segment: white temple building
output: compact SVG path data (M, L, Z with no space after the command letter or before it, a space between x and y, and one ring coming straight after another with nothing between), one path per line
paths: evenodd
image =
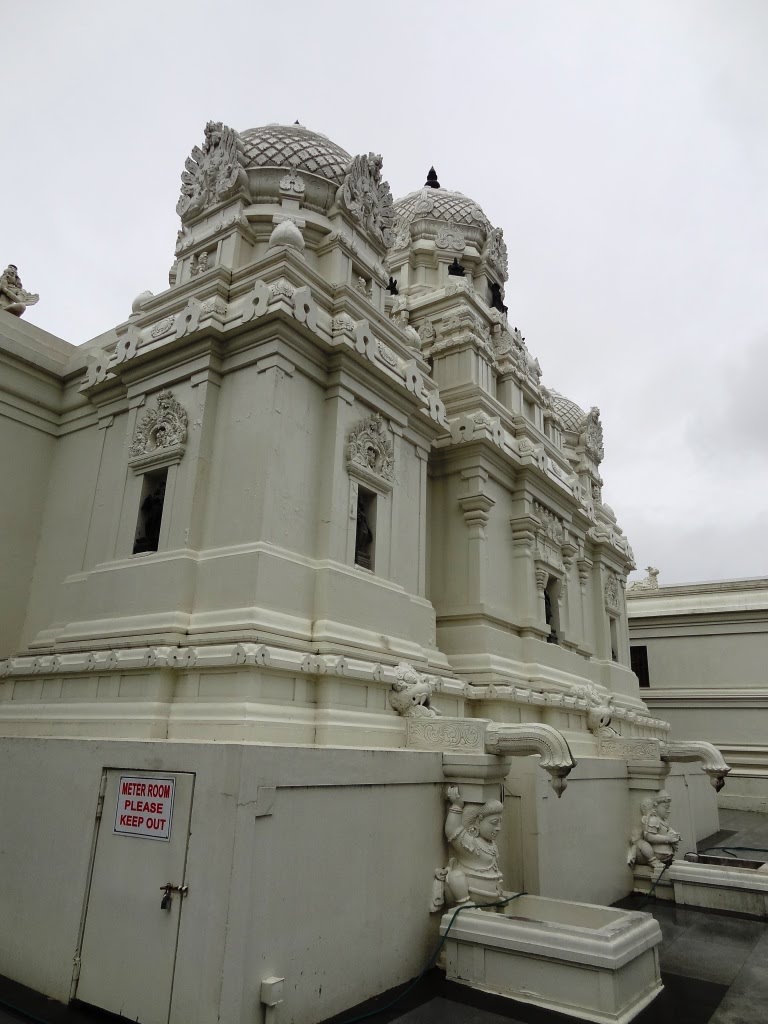
M509 261L503 237L474 200L442 186L432 170L423 187L393 202L379 156L355 155L299 124L242 131L209 122L182 175L181 223L167 289L138 295L124 323L77 347L0 310L0 452L7 488L0 509L3 586L0 601L0 809L4 845L0 871L0 972L64 1002L73 997L148 1024L266 1021L279 998L286 1020L313 1024L419 973L436 939L439 918L429 913L435 874L446 862L443 828L447 784L476 806L504 796L499 861L506 888L561 900L610 905L634 888L626 848L644 798L669 790L682 851L718 829L715 792L729 768L706 742L679 742L644 703L630 663L625 586L633 554L603 494L601 418L557 392L557 366L542 368L504 303Z

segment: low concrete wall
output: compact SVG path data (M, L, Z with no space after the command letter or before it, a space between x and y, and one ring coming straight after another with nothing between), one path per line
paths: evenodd
M0 973L63 1001L68 1001L87 881L102 768L196 773L187 868L190 892L182 911L171 1018L177 1024L260 1020L260 982L271 974L285 977L285 1018L311 1024L416 975L437 938L438 920L428 914L433 868L445 860L440 826L444 812L441 754L400 751L372 751L223 744L25 739L0 739L0 820L4 824L0 864ZM166 880L147 878L151 890Z

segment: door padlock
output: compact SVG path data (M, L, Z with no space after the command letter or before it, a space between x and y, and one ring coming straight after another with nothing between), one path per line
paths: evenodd
M170 910L172 902L172 892L178 892L182 898L186 896L189 888L187 885L177 886L169 882L160 887L164 894L161 900L161 910Z

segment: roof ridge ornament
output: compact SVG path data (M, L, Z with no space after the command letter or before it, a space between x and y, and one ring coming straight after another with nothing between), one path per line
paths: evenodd
M394 239L394 222L395 218L393 202L388 182L382 180L381 171L383 160L379 154L356 155L350 162L343 182L336 193L336 201L345 210L387 250L392 246Z
M244 144L238 132L220 122L209 121L205 128L205 139L202 149L196 145L185 162L185 170L181 176L182 184L180 197L176 209L183 221L201 212L215 203L232 197L237 191L242 191L250 202L251 198L246 168L247 162Z
M441 187L434 166L431 166L429 172L428 172L426 181L423 187L427 187L435 189L439 189Z

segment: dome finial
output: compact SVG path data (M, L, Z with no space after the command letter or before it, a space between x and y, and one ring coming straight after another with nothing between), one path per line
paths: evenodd
M439 190L440 186L434 166L432 166L429 171L427 177L424 187L428 187Z

